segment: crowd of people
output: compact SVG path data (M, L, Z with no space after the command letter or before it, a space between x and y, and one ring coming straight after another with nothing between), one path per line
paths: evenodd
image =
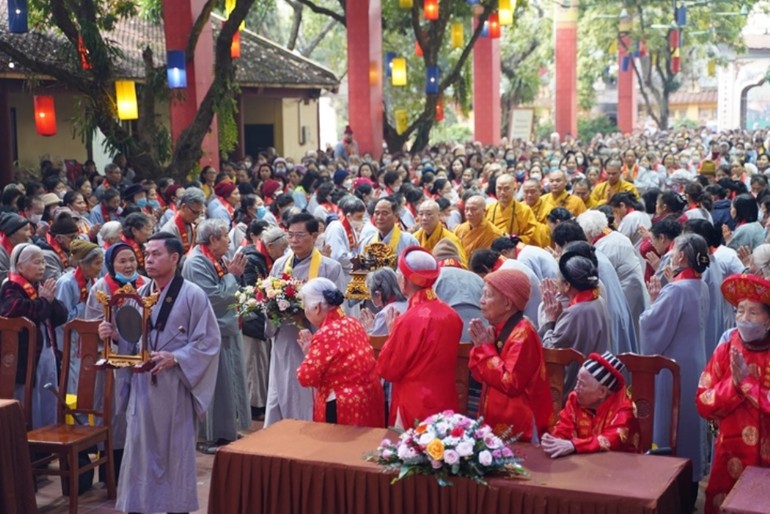
M539 143L516 140L491 147L476 143L435 145L419 153L359 154L351 130L339 146L293 159L270 150L215 169L209 165L184 182L139 176L121 154L100 173L90 161L76 172L45 161L38 176L5 185L0 200L0 316L30 318L38 327L37 348L22 347L16 391L21 399L27 359L37 358L32 409L34 427L55 421L56 399L41 387L57 381L62 349L62 325L75 318L104 319L96 292L111 294L129 284L143 295L160 294L150 320L151 373L117 374L113 435L120 475L146 477L141 481L118 480L118 508L127 512L196 511L194 455L233 441L258 418L267 426L287 418L367 426L407 427L436 412L458 408L454 368L460 344L472 344L468 368L477 385L469 408L499 433L521 433L523 440L537 442L552 457L592 451L640 451L638 426L619 353L661 354L678 362L682 380L677 454L693 461L693 487L710 471L705 512L715 512L746 465L770 465L770 373L770 247L766 225L770 209L770 133L682 131L668 133L598 136L583 142L555 135ZM303 280L304 316L275 325L260 312L238 320L233 307L239 289L267 276ZM588 358L582 366L567 369L563 411L554 413L542 348L575 348ZM369 302L350 302L344 294L361 256L372 242L388 244L398 264L368 272ZM655 444L669 446L671 380L661 375L656 388ZM137 351L111 323L101 322L100 335L125 354ZM376 359L368 340L371 335L388 336ZM73 349L71 376L77 376L79 358ZM707 421L717 426L718 436L709 435Z

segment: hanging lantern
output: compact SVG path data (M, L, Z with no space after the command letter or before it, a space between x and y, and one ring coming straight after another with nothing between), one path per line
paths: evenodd
M392 62L398 55L394 52L387 52L385 55L385 59L384 63L385 67L385 73L386 77L392 77L392 68L393 64Z
M399 8L404 9L411 9L413 6L413 0L399 0Z
M8 24L10 33L20 34L28 32L27 0L8 0Z
M419 41L416 40L415 43L415 56L419 57L423 57L423 51L420 44L419 45Z
M675 8L675 18L677 26L682 27L687 24L687 9L685 5L681 5Z
M403 134L408 128L408 112L403 109L399 109L395 111L396 132L399 135Z
M82 34L78 34L78 52L80 56L82 70L90 70L93 66L91 62L89 52L84 42Z
M499 15L496 11L489 16L489 38L496 39L500 38L501 31L499 19Z
M707 73L709 77L714 77L716 76L717 68L717 63L715 59L709 59L708 63L707 64Z
M680 31L675 29L670 31L668 36L669 42L669 47L672 51L675 49L680 47Z
M167 52L167 79L169 88L174 89L181 89L187 87L186 62L185 53L183 50L171 50Z
M119 80L115 82L118 117L121 120L133 120L138 118L138 107L137 102L135 82L131 80Z
M498 5L499 24L502 26L511 25L513 24L514 14L514 7L511 0L499 0Z
M623 72L627 72L629 68L630 60L629 55L624 55L621 60L621 71Z
M231 48L230 51L232 59L237 59L241 57L240 31L236 31L233 36L231 44Z
M429 21L434 21L438 20L439 12L439 0L424 0L423 6L425 19Z
M481 37L488 38L489 36L489 20L485 21L482 27L480 34Z
M391 76L391 82L393 86L407 86L407 76L406 59L403 57L397 57L392 59Z
M444 120L444 101L443 97L440 97L437 102L436 106L435 115L435 121L439 122Z
M464 45L464 28L462 22L454 22L451 26L451 35L450 39L452 48L462 48Z
M674 74L680 73L681 68L681 57L680 50L681 49L677 48L672 51L671 69Z
M608 51L610 55L613 55L618 53L619 51L619 47L617 38L614 38L611 43Z
M480 4L480 0L466 0L466 3L469 5L478 5Z
M36 128L37 133L42 136L55 136L57 132L54 96L40 96L36 95L33 97Z
M427 94L439 94L440 70L438 66L426 66L426 77L425 90Z

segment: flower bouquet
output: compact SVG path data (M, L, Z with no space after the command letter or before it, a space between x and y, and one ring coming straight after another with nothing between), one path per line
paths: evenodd
M267 277L257 281L257 285L243 287L236 294L236 302L234 306L239 317L243 317L258 310L262 311L265 315L275 326L279 326L282 322L287 321L299 326L298 320L303 313L304 307L298 293L304 282L293 278L289 275L284 273L280 278L274 277Z
M441 486L451 485L448 477L455 476L468 478L480 484L487 485L484 476L495 473L504 473L512 477L524 477L527 473L521 464L521 460L514 452L512 444L517 438L497 437L483 419L476 420L451 411L446 411L430 417L400 435L398 441L394 442L389 439L384 439L376 452L367 459L383 466L385 472L398 472L392 483L414 474L433 475Z

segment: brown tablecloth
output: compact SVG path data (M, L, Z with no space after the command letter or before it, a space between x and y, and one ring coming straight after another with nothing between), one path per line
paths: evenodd
M566 513L596 514L679 513L691 479L691 463L686 459L614 453L575 455L555 460L548 458L540 448L522 444L519 449L525 458L525 466L530 472L530 480L495 478L489 481L490 487L480 486L470 480L455 478L452 487L440 487L430 476L414 476L391 485L392 475L383 474L378 466L363 460L364 455L376 449L382 439L390 434L384 429L368 429L286 420L222 448L216 454L211 480L209 513L296 514L366 514L539 513L547 514Z
M23 411L19 403L14 400L0 400L0 513L7 514L17 514L36 513L37 509L29 451L26 436L26 429Z
M722 505L722 511L725 513L736 514L765 514L770 513L770 468L762 468L754 466L750 466L745 469L733 488L726 498Z

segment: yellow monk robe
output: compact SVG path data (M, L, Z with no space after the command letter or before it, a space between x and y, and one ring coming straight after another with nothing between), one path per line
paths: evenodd
M613 195L622 192L633 192L638 200L639 196L638 191L633 184L624 180L621 180L615 185L611 187L608 181L603 182L596 185L589 198L589 205L586 207L593 208L606 204Z
M554 208L561 207L566 208L575 218L587 210L583 200L576 196L569 193L565 189L559 197L554 197L553 193L549 193L540 198L546 205L546 215L551 212Z
M540 243L536 238L535 233L538 223L532 210L528 205L522 202L514 201L505 209L496 201L487 206L486 211L486 219L506 234L515 234L526 244L530 244L539 245Z
M461 242L461 248L469 258L476 249L489 249L494 240L504 235L502 231L487 220L485 218L479 226L472 228L469 222L465 222L455 228L454 232Z
M546 218L550 211L548 208L549 207L544 200L544 196L541 196L534 205L530 207L534 214L537 221L542 224L546 222Z
M437 243L441 240L446 238L452 241L458 249L463 264L467 269L468 265L468 257L459 238L453 233L441 224L439 224L429 236L425 234L424 229L420 229L414 233L414 236L422 247L431 252Z

